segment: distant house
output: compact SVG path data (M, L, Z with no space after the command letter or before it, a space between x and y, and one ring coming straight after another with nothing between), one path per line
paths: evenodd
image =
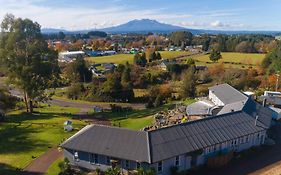
M115 51L103 51L102 54L104 56L114 55L118 53Z
M85 56L85 52L81 51L68 51L66 52L60 52L59 55L59 59L57 59L61 62L71 62L76 59L79 58L83 57Z
M269 91L265 91L263 95L259 98L262 100L266 100L266 103L273 105L281 106L281 92Z
M162 70L167 71L168 70L168 66L171 65L176 64L176 61L174 60L170 60L167 59L163 60L159 66Z
M103 112L103 108L98 106L93 106L93 108L94 112L99 113L99 112Z
M109 74L113 72L117 66L116 64L110 63L102 63L100 64L95 64L90 67L90 69L92 72L92 73L95 77L99 77L103 76L107 74Z
M64 122L64 130L68 132L72 131L73 127L72 125L72 121L68 121L70 120Z
M156 170L157 175L171 175L170 167L178 167L179 171L192 169L201 165L223 161L226 157L230 158L234 154L250 148L264 144L267 137L267 131L271 125L271 118L272 110L262 106L227 84L224 84L210 88L210 96L214 104L226 107L222 113L198 120L175 125L151 131L134 131L126 129L105 126L93 125L86 126L76 134L64 142L61 146L64 150L64 156L69 160L72 165L92 170L98 169L105 170L114 166L120 167L122 172L126 173L137 169L141 167L145 169L152 168ZM234 106L236 110L232 110Z
M198 71L203 71L208 70L208 67L206 66L195 66L195 69Z

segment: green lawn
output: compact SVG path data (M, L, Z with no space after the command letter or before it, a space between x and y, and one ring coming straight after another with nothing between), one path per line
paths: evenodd
M134 55L132 54L117 54L115 55L110 56L94 57L90 57L86 58L87 61L91 63L110 63L123 64L127 62L132 63L133 63L133 59Z
M118 126L130 129L137 130L143 129L145 127L152 124L154 121L154 117L153 115L161 111L166 111L170 109L172 109L180 102L173 102L164 105L160 107L151 109L135 110L131 112L113 113L104 113L103 116L111 121L113 125ZM186 106L187 105L192 103L196 101L192 99L188 100L186 100L183 102Z
M60 172L59 164L62 162L63 162L63 158L60 158L54 162L53 163L49 168L46 174L47 175L58 175Z
M243 65L254 65L252 66L260 65L262 61L265 57L265 54L255 54L239 53L227 52L223 52L222 55L222 59L219 60L219 63L223 63L235 66L236 65L240 66ZM203 65L207 63L211 63L210 58L209 60L209 55L200 55L198 56L194 56L193 59L197 61L198 65ZM208 64L211 65L213 64Z
M132 63L133 63L133 59L134 55L132 54L117 54L115 55L110 56L96 57L90 57L86 58L87 61L91 63L110 63L123 64L127 62ZM180 56L184 56L190 54L189 52L181 51L162 51L160 52L163 59L169 59L174 58Z
M154 116L146 116L148 117L131 118L118 120L114 120L113 123L115 126L119 126L119 122L120 123L120 127L125 128L131 129L134 130L139 130L145 127L145 126L149 126L150 125L155 121Z
M35 158L40 156L50 148L58 145L65 139L69 137L86 125L86 123L78 120L74 120L71 118L72 114L76 113L80 111L79 109L53 106L43 106L42 108L36 109L34 114L28 114L21 111L14 111L8 114L6 122L0 124L0 174L18 174L15 170L16 168L21 169L25 167ZM63 127L63 123L67 120L71 120L73 121L74 131L69 133L64 132Z
M185 56L191 54L190 52L184 51L162 51L160 52L163 59L169 59L174 58L180 56Z

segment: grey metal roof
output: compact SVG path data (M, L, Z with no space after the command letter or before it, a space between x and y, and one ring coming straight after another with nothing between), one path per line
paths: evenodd
M88 152L93 153L104 155L116 158L120 158L128 160L132 160L142 162L150 162L150 158L148 146L148 141L147 132L139 131L134 131L126 129L110 127L106 126L94 125L89 125L84 129L80 132L70 138L61 145L64 148L80 151Z
M222 107L222 109L216 114L219 115L224 114L232 112L241 111L245 105L247 100L244 100L240 101L228 104Z
M80 133L76 134L61 145L63 148L99 154L117 158L137 161L142 162L152 163L167 159L179 155L202 149L209 146L224 142L247 135L267 129L267 127L261 122L257 120L257 126L255 126L255 118L254 118L245 112L241 111L213 117L168 127L153 131L146 132L140 131L133 131L124 129L105 126L93 125L89 126Z
M268 128L271 126L272 116L273 118L274 113L270 108L266 107L264 107L260 104L254 101L253 99L249 98L246 103L242 110L246 113L254 118L256 118L258 115L258 120L261 122Z
M86 127L70 138L61 145L63 148L99 154L117 158L143 162L152 163L171 158L175 156L192 152L213 145L231 140L270 128L273 112L270 108L264 107L252 99L245 96L237 90L233 91L234 88L229 88L229 85L225 84L219 87L209 88L216 91L220 89L227 89L224 93L231 93L236 101L230 100L224 97L226 102L234 101L223 107L222 111L219 112L219 115L214 116L195 121L147 132L141 131L133 131L125 129L105 126L93 125ZM254 124L257 117L257 125ZM219 93L222 97L224 95Z
M240 92L231 86L227 84L219 84L221 85L214 86L209 88L209 90L211 90L225 105L228 104L233 103L239 101L247 100L248 97L244 94Z
M211 117L204 119L192 122L174 126L153 131L149 132L150 142L150 147L151 161L156 162L194 151L213 145L224 142L247 135L261 131L267 128L259 121L257 121L257 126L255 126L255 119L246 113L244 112L235 112L230 114L218 116Z
M200 101L193 103L187 106L186 109L186 113L191 116L202 115L212 115L212 109L215 105L209 102L205 101Z

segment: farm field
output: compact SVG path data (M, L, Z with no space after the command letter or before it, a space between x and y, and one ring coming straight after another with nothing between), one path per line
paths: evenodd
M244 65L244 66L247 65L255 66L260 65L262 61L265 57L265 54L240 53L228 52L223 52L222 55L222 59L219 60L219 63L224 63L228 67L230 66L240 68ZM196 62L197 65L211 65L215 64L211 62L209 58L209 55L200 55L192 57Z
M38 157L52 147L57 146L65 139L69 137L86 125L86 123L82 121L76 120L71 119L72 115L79 112L80 110L75 108L52 106L45 105L41 108L36 108L34 114L28 114L21 111L14 111L8 114L7 118L5 123L0 124L0 174L18 174L17 169L22 169L26 167L34 158ZM70 118L73 122L74 131L68 133L64 132L63 127L63 123Z
M87 61L91 63L110 63L123 64L127 62L132 63L133 63L133 59L134 55L132 54L118 54L116 55L109 56L97 57L90 57L86 58ZM167 59L176 58L174 57L183 56L190 54L189 52L181 51L160 51L162 58Z

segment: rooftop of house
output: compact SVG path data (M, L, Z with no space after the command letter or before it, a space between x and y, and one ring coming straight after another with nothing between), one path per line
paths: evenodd
M248 99L248 96L243 93L242 93L228 84L221 84L209 88L209 90L217 96L225 105L233 103L240 101L244 101Z
M198 120L181 124L170 126L156 130L150 131L134 131L126 129L105 126L93 125L88 126L66 141L61 145L63 148L99 154L117 158L142 162L153 163L179 155L193 152L220 143L265 130L270 127L272 112L269 108L264 107L250 98L248 98L240 110L227 112L223 114L205 118Z
M203 101L199 101L191 104L186 107L186 111L187 115L212 115L212 109L216 108L215 107L215 103L214 105L212 102L205 100L201 100Z

